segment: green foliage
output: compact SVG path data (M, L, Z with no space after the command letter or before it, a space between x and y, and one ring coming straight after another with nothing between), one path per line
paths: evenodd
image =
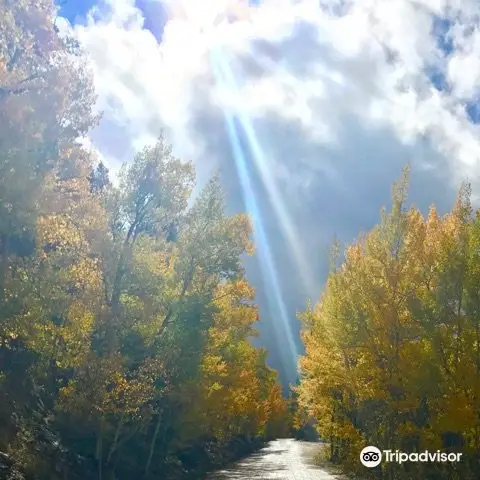
M258 314L252 303L253 292L245 280L240 257L252 252L250 221L245 215L225 216L222 190L217 177L209 182L195 200L191 198L195 177L192 164L176 158L162 135L121 169L118 186L111 183L107 168L76 142L94 125L92 84L84 56L73 40L60 38L54 24L55 9L52 0L22 0L14 2L0 1L0 271L0 447L12 468L34 479L164 478L173 472L177 479L190 468L206 468L211 461L194 464L191 452L211 458L205 452L211 447L220 458L237 441L253 445L253 440L280 435L285 407L274 372L266 366L265 353L249 343Z

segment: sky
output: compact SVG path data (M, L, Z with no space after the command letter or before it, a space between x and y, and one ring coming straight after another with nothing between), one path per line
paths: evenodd
M246 211L252 216L257 254L245 261L247 277L255 287L261 316L259 341L270 350L269 363L279 370L284 383L295 381L298 355L302 353L297 312L305 309L307 299L317 302L328 272L329 249L335 236L345 245L378 222L380 207L389 204L391 187L405 164L411 163L410 201L425 212L433 202L444 213L450 208L462 179L472 182L474 202L478 203L480 143L480 3L476 0L203 0L63 0L57 24L63 31L75 35L88 53L98 95L97 108L104 112L101 123L85 140L114 172L163 129L179 157L194 161L200 185L219 167L230 213Z

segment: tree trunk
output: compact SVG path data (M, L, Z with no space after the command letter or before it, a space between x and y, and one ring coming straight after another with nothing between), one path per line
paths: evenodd
M6 276L8 268L8 236L4 234L0 236L0 246L1 250L0 263L0 300L4 299L5 291Z
M155 446L158 435L160 429L162 417L162 410L158 415L157 421L152 439L150 446L149 452L149 456L145 467L145 478L147 478L154 452L155 448Z
M116 269L114 282L112 287L111 304L112 310L117 314L118 309L121 291L121 282L123 278L124 270L125 265L124 264L127 250L130 246L130 240L133 235L136 225L134 221L130 227L125 238L119 258Z
M112 351L118 347L117 342L118 338L117 333L119 324L120 312L121 283L125 272L125 265L127 250L131 247L130 240L134 233L136 226L135 221L130 227L125 238L116 268L114 281L112 287L112 291L110 299L110 305L112 317L112 321L109 329L107 341L108 348Z
M116 429L113 442L109 450L109 452L107 458L107 464L110 463L112 456L114 453L118 445L118 441L125 417L125 412L123 412L119 422Z
M102 480L103 476L102 466L103 460L103 433L104 421L103 414L100 420L99 432L97 437L96 454L96 458L98 462L98 480Z
M194 258L191 259L191 260L189 269L183 283L182 289L177 304L178 307L183 303L186 293L192 282L195 269ZM166 314L161 326L158 332L158 336L162 336L172 317L174 313L174 307L169 307Z

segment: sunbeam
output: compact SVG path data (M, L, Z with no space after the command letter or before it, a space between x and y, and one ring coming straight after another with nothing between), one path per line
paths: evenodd
M255 131L251 120L241 108L236 108L236 115L248 140L255 167L261 176L263 185L266 189L278 222L289 244L293 258L297 265L303 286L310 295L316 295L316 286L311 269L306 259L298 240L298 236L285 203L271 174L275 169L275 163L267 151L265 143L260 141ZM178 13L199 25L201 31L206 34L217 25L233 17L238 20L248 18L248 2L238 1L218 0L210 2L205 12L199 13L200 8L196 2L184 0L175 3ZM237 72L233 73L231 63L224 52L217 52L219 65L221 65L223 77L220 86L225 87L234 94L240 90Z
M254 191L244 152L242 148L235 119L239 112L233 113L229 107L224 107L224 112L228 134L234 156L236 168L243 192L246 207L252 218L256 243L259 247L260 259L260 265L265 283L271 289L268 293L268 301L272 314L278 314L283 328L280 334L286 334L288 347L292 360L296 365L298 350L291 329L287 311L283 298L274 261L269 248L267 237ZM221 53L217 50L212 50L210 57L213 72L217 83L225 82L225 69Z
M263 186L266 188L268 194L278 222L286 237L289 243L303 283L306 290L312 293L317 293L312 291L315 284L310 267L307 262L298 240L298 234L291 220L291 217L286 207L283 199L271 174L275 169L275 164L270 155L262 147L254 128L251 119L239 107L236 112L243 129L247 137L255 165L261 176ZM230 66L231 62L226 59L224 54L221 63L223 67L225 82L229 90L233 92L238 92L240 88L233 72Z
M272 176L275 166L273 159L269 156L254 130L253 122L242 109L231 105L222 105L229 138L246 206L253 219L256 242L259 247L259 262L268 292L268 300L271 312L280 319L282 325L276 325L279 330L280 338L286 338L291 361L289 368L296 364L298 352L287 310L284 302L274 258L271 251L258 203L256 199L252 183L252 168L258 173L262 183L266 190L276 219L289 245L292 257L296 264L303 286L308 292L313 293L314 283L312 274L301 248L293 222L284 201ZM176 18L185 18L207 38L221 25L233 20L243 20L248 18L248 2L238 1L216 0L208 3L208 8L191 1L184 0L177 2L168 2L172 15ZM239 82L231 68L229 60L224 52L216 48L211 48L209 57L216 84L236 96L240 91ZM246 148L252 165L248 165L246 157ZM246 145L242 145L241 136L245 139Z

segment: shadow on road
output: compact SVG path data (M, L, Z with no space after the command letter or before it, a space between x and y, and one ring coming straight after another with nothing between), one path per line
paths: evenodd
M240 480L255 479L259 480L260 479L264 480L278 478L284 478L281 474L287 470L286 467L280 464L274 465L270 464L270 465L259 464L246 466L246 467L239 464L237 468L219 471L213 474L209 477L209 480L226 480L235 479Z

